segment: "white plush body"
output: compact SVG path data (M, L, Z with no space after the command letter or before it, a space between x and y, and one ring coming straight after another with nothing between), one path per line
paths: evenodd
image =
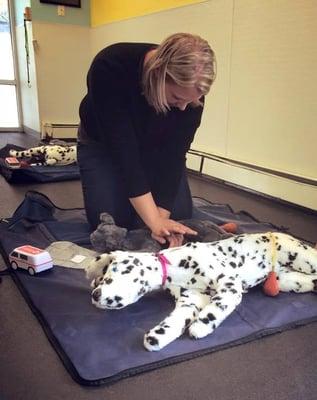
M42 146L31 148L27 150L19 151L14 150L10 150L10 155L19 158L25 157L42 156L43 158L43 162L37 164L40 165L46 165L50 166L55 165L67 165L77 162L77 149L76 145L66 147L57 145L45 145L47 146Z
M175 308L165 320L145 334L144 345L149 350L159 350L180 336L188 326L190 337L201 338L213 332L219 325L240 303L244 292L264 281L274 265L279 281L280 290L287 292L302 292L317 291L317 250L283 233L266 233L264 234L245 234L211 243L189 243L181 247L167 249L160 252L171 262L167 267L167 278L163 288L169 290L175 299ZM99 256L88 266L87 277L93 280L92 303L98 307L105 309L119 309L135 302L146 293L162 287L162 264L155 253L127 252L118 251Z

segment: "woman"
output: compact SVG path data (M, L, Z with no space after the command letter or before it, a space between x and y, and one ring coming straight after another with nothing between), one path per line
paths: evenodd
M98 224L100 212L107 212L112 215L117 225L132 229L138 227L143 222L152 232L152 237L163 244L167 238L170 242L175 234L195 233L190 229L174 220L192 217L192 201L185 170L186 155L201 120L204 98L215 78L215 56L207 42L198 36L184 33L179 33L170 36L159 45L140 43L120 43L112 45L99 52L93 61L88 73L87 81L88 91L80 106L80 119L78 155L85 205L88 221L94 230Z

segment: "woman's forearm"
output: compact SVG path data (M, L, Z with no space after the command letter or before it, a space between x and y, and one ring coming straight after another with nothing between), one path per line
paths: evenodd
M151 229L152 233L152 238L154 234L154 238L163 244L165 241L164 237L170 236L172 234L196 234L196 232L182 224L176 221L169 219L169 211L161 208L157 207L155 203L151 193L150 192L143 195L132 198L129 199L132 205L147 226Z
M171 212L161 207L158 207L158 211L159 211L161 217L169 219L167 218L170 218Z
M132 205L145 224L152 230L154 225L161 216L158 208L155 203L151 193L150 192L146 193L146 194L129 199Z

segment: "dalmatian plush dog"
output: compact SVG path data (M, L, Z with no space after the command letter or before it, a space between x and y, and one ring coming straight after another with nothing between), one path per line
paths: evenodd
M41 165L45 165L49 166L56 165L68 165L76 162L77 158L77 149L76 145L71 146L47 145L31 148L27 150L19 151L14 150L10 150L10 155L14 157L21 158L30 158L35 157L41 161L34 164Z
M118 251L100 255L88 266L87 273L88 278L93 279L92 303L100 309L119 309L134 303L148 292L162 288L169 290L175 300L175 308L166 319L145 334L144 345L150 352L159 350L180 336L187 327L191 338L201 338L212 333L239 304L243 293L264 281L273 268L278 276L280 290L286 292L317 292L317 250L285 233L244 234L209 243L188 243L181 247L171 248L155 253L148 253Z

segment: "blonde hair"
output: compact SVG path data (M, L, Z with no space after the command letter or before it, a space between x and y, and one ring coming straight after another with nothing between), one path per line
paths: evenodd
M195 87L202 95L206 95L215 79L216 73L216 61L214 52L210 47L207 41L196 35L185 33L176 33L165 39L155 50L146 62L143 68L142 81L143 93L149 104L153 106L157 112L161 112L165 113L170 109L166 99L165 90L165 83L171 81L182 87ZM202 105L199 101L192 105Z

